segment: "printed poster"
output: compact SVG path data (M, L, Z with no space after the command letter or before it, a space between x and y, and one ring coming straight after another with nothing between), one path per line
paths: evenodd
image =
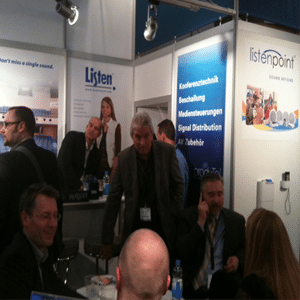
M133 71L132 67L77 59L70 59L70 96L71 100L69 109L70 111L70 130L74 130L84 132L89 120L93 117L98 117L101 119L103 126L107 129L107 151L113 151L117 148L122 151L128 143L130 136L127 125L132 119L128 120L127 114L132 98ZM97 141L99 147L103 136L103 131ZM117 129L117 139L109 138L108 136L113 136ZM110 145L110 141L115 144Z
M225 101L226 92L227 42L222 42L191 52L187 53L178 57L177 107L177 142L179 147L189 162L193 169L193 175L200 179L204 174L210 171L223 175L224 147Z
M3 125L4 119L9 107L14 106L27 106L33 110L36 120L36 129L34 139L38 145L57 154L58 123L59 115L59 103L63 95L60 95L59 86L59 79L61 75L61 69L63 57L58 55L1 47L0 46L0 129ZM7 152L10 148L4 146L4 140L0 133L0 153Z
M245 62L244 93L242 101L243 138L248 139L290 140L298 140L299 114L299 62L298 64L299 51L292 48L281 47L280 42L268 43L252 40L246 40L244 46L245 52Z

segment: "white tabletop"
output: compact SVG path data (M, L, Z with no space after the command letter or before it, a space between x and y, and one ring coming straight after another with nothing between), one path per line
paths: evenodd
M87 289L91 288L96 289L94 292L95 297L90 298L90 299L95 300L99 300L99 296L98 298L97 295L101 289L101 287L97 285L89 285L91 286L84 287L77 289L77 292L82 295L82 296L87 297ZM163 300L171 300L172 298L172 293L169 289L166 294L160 299ZM118 290L114 289L114 295L112 298L111 296L107 298L107 297L104 299L109 300L116 300L117 298L117 291ZM105 298L106 294L104 291L104 296ZM110 295L113 293L109 292Z

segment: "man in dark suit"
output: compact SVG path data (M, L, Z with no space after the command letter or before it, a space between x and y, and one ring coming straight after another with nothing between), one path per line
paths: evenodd
M100 162L100 154L95 142L100 135L102 127L101 119L95 117L91 119L86 127L86 131L84 132L71 131L67 133L62 143L58 156L59 167L63 188L66 191L74 191L82 188L83 182L83 178L86 174L90 174L96 177Z
M4 140L4 145L11 147L11 151L0 155L0 254L12 241L14 234L20 230L20 223L18 209L20 196L30 185L44 180L58 190L60 190L57 160L53 153L37 146L33 138L35 129L35 120L33 112L28 107L11 107L6 115L0 132L3 136ZM39 165L43 178L39 177L33 162L30 159L27 154L22 151L31 151L31 153L36 160L36 164ZM62 212L62 204L59 200L59 211Z
M2 254L0 258L0 299L29 299L32 291L42 292L47 293L82 298L79 294L71 290L59 280L53 268L52 252L49 248L53 243L54 238L58 225L58 221L60 217L57 207L57 200L60 194L54 188L44 183L38 183L30 186L23 194L20 201L20 215L23 226L23 230L17 233L12 242Z
M185 299L205 299L209 297L209 283L214 273L223 269L227 281L232 282L232 287L239 282L242 277L243 267L245 255L245 220L243 216L230 210L223 208L224 198L224 191L223 180L221 176L215 173L208 173L203 176L201 183L201 194L198 206L193 206L182 212L178 226L178 234L176 246L177 256L181 259L184 277L183 280L184 284L183 291Z
M183 196L184 186L174 147L165 143L153 140L153 128L151 119L147 113L142 112L135 115L131 123L131 135L134 144L124 150L119 154L117 166L113 177L112 184L106 203L104 215L102 235L102 247L100 253L104 258L111 258L114 233L114 228L121 202L121 198L124 192L125 200L124 225L122 236L122 243L134 231L141 228L146 228L151 229L159 234L165 242L170 252L170 257L174 252L176 231L175 228L175 219L181 206Z

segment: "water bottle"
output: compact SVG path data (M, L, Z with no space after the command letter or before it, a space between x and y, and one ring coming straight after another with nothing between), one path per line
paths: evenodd
M181 266L181 262L180 260L176 260L175 266L173 270L172 277L172 300L180 300L182 297L183 287L183 283L182 274L183 274Z
M103 195L108 195L109 193L110 185L110 181L109 183L110 179L108 173L108 171L105 171L105 174L103 178Z

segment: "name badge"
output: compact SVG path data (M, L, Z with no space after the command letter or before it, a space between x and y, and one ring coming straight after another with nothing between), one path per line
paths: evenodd
M151 220L151 208L145 207L141 208L140 209L140 219L141 221L145 221L150 222Z
M209 290L211 282L212 278L212 274L210 274L209 276L208 274L208 280L207 287Z

